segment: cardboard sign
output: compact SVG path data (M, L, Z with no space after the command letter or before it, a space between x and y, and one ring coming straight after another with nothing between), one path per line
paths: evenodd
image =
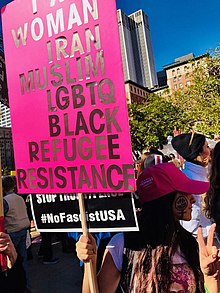
M122 67L115 1L111 0L52 0L48 1L32 0L17 0L7 5L2 15L4 40L10 104L18 189L20 193L107 192L134 191L134 172Z
M97 193L93 194L85 194L86 202L86 215L88 222L88 227L90 232L106 232L129 231L134 231L138 230L137 220L133 197L130 193ZM81 218L79 210L78 199L76 194L37 194L31 196L31 204L35 222L37 229L41 232L82 232L81 223Z
M9 106L8 101L8 95L7 82L6 75L5 60L4 55L0 50L0 102L5 105L8 106Z

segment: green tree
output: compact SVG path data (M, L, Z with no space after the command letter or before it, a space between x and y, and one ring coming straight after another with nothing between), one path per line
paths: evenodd
M178 118L181 114L178 107L174 105L165 98L156 94L150 94L146 99L145 103L140 105L141 104L134 103L129 105L130 130L131 134L133 149L141 151L148 146L152 146L159 147L159 145L166 143L167 137L170 134L172 134L174 126L178 128L181 124L179 123Z
M182 131L188 131L193 125L195 130L204 134L211 138L213 137L213 134L218 134L220 127L220 52L217 47L216 50L208 53L206 57L202 59L200 63L193 62L193 74L192 85L177 91L172 95L168 96L172 104L180 107L185 116L185 120L181 127Z
M156 94L150 94L142 105L134 103L129 106L130 128L133 149L141 151L148 146L152 145L157 147L162 144L166 143L167 136L173 133L174 127L187 133L192 127L197 131L211 137L215 134L219 134L220 124L220 51L218 46L214 51L210 51L204 58L202 58L200 63L193 62L193 77L192 84L171 94L166 92L160 96Z

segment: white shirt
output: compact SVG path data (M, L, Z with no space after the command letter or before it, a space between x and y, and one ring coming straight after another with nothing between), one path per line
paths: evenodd
M196 201L192 208L192 219L189 221L180 221L180 224L188 231L192 233L195 238L197 235L197 230L199 226L202 226L203 234L204 237L207 237L211 225L211 221L207 218L205 216L202 210L202 207L203 199L201 195L194 195ZM183 173L188 177L191 179L206 182L208 181L208 167L205 167L186 161L184 165Z

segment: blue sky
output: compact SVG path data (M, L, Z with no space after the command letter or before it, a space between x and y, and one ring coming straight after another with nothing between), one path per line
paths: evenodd
M182 1L174 0L116 0L117 7L122 9L127 15L139 9L143 9L149 18L152 42L153 46L155 62L157 71L161 70L163 66L173 62L176 57L179 57L189 53L193 53L197 56L201 54L206 53L208 49L212 48L214 49L220 42L220 0L186 0ZM12 0L0 0L1 4Z
M155 62L157 71L161 70L163 65L166 65L172 63L176 57L179 57L189 53L193 53L197 56L201 54L206 53L208 49L212 48L214 49L220 42L220 0L185 0L183 1L173 0L116 0L118 8L122 9L127 15L139 9L141 9L148 15L150 24L151 36L153 47Z

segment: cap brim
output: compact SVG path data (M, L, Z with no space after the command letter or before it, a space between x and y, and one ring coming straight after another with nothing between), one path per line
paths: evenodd
M190 194L202 194L207 192L210 186L209 182L204 182L196 180L189 180L187 183L186 181L184 185L181 189L183 190L178 190L178 191Z

